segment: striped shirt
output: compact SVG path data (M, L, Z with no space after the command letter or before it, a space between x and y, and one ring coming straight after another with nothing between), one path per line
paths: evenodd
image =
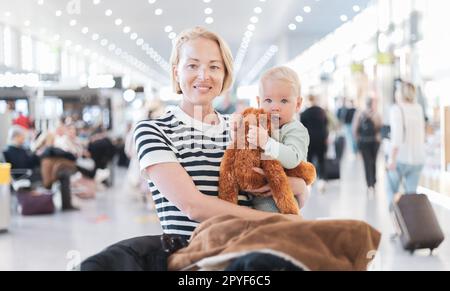
M229 142L229 117L218 114L220 124L216 125L205 124L192 118L178 107L157 119L138 122L135 131L135 140L141 171L145 176L145 169L153 165L165 163L179 163L187 172L200 192L212 196L218 196L218 185L220 164L226 148ZM190 219L165 197L149 179L149 185L163 231L169 234L177 234L189 238L199 223ZM246 195L239 195L239 205L251 206L251 203ZM181 188L178 195L184 195Z

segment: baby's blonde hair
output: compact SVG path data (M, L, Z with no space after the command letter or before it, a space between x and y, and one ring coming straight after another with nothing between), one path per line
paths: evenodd
M275 67L264 72L260 79L259 87L259 91L260 97L264 96L263 88L264 82L269 80L276 81L280 81L288 83L291 87L296 98L301 96L301 84L298 76L296 72L292 69L284 66L279 67Z
M206 29L198 26L184 31L179 34L179 35L176 39L173 46L170 62L172 67L177 66L180 60L180 55L182 46L189 41L199 38L203 38L214 41L218 44L220 51L222 57L224 62L225 68L225 76L221 93L226 91L232 86L233 80L233 59L231 51L229 47L223 39L217 34ZM171 75L172 79L172 85L174 92L178 94L182 94L181 88L172 69Z

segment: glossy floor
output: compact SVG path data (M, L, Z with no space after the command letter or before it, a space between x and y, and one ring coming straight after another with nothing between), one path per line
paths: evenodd
M124 170L118 169L117 181L114 187L98 194L96 200L82 201L76 200L82 211L66 213L58 212L54 215L34 217L13 216L10 231L0 235L0 270L65 270L72 267L77 262L101 250L114 242L133 237L160 233L161 229L154 211L148 208L118 177L124 177ZM382 242L371 269L376 270L450 270L450 239L445 241L432 257L428 251L419 251L413 256L403 250L398 241L391 241L390 236L394 232L388 210L388 204L383 193L383 173L379 173L379 186L374 197L367 197L361 159L347 154L342 167L342 180L328 183L323 194L319 193L316 186L312 189L311 196L302 214L308 219L332 218L365 220L383 233ZM450 238L450 211L438 206L434 207L446 236Z

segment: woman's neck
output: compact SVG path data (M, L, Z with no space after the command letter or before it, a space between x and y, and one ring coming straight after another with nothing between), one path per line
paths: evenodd
M219 120L217 115L214 110L212 104L206 105L207 106L198 105L194 105L187 102L183 100L180 105L180 107L184 112L195 120L205 123L212 124L218 124Z

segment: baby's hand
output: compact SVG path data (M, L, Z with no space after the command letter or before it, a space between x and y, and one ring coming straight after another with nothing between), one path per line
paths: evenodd
M248 142L252 145L257 147L258 146L262 148L263 149L265 149L269 138L267 130L261 127L253 126L255 125L250 125L249 131L248 134Z

